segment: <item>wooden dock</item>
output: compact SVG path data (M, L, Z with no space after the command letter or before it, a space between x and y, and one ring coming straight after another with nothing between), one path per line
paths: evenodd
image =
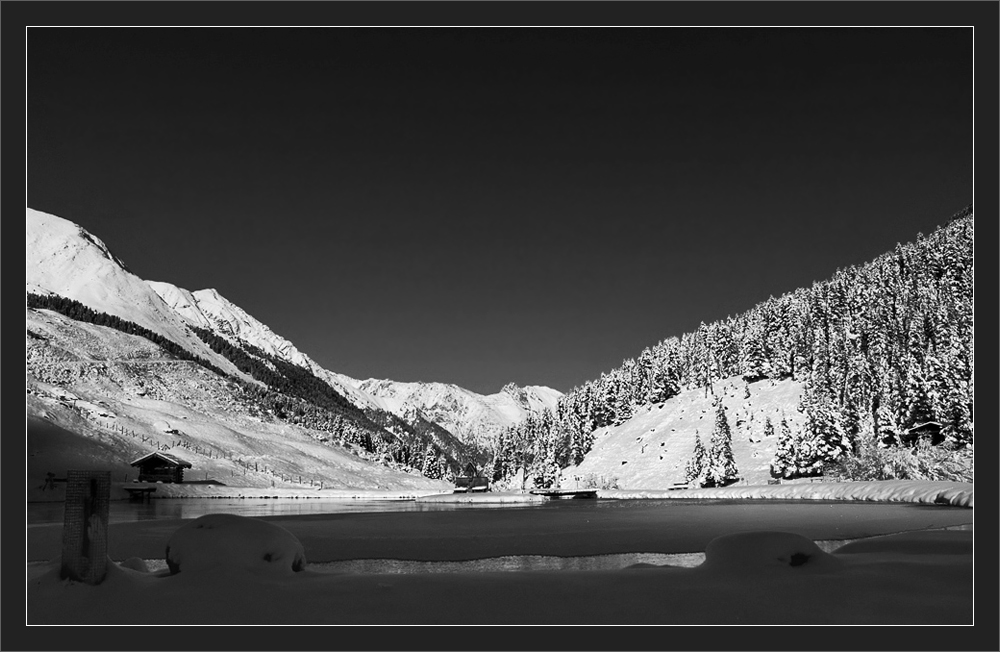
M531 494L543 496L553 499L597 499L597 489L581 490L557 489L537 489L529 491Z
M128 492L130 501L149 501L152 493L156 491L156 486L139 486L133 487L127 486L123 489Z

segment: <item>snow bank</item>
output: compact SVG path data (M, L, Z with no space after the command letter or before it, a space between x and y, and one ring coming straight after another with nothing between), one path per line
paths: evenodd
M209 573L224 569L232 569L255 573L286 573L303 571L306 563L304 548L297 538L288 530L268 521L236 515L220 513L206 515L193 520L180 527L169 539L166 549L166 561L171 573Z
M779 570L802 569L808 566L808 570L835 571L841 569L842 561L819 548L816 543L800 535L791 533L762 531L758 532L743 532L719 537L710 541L705 551L705 560L701 567L706 571L724 572L759 571L774 572Z
M598 490L598 496L602 498L634 499L640 498L713 499L769 499L792 500L801 499L900 502L946 505L972 508L974 501L974 485L968 482L889 480L885 481L822 483L804 483L758 486L734 486L718 488L685 489L673 490Z
M461 503L494 504L498 503L503 504L533 503L544 502L547 498L529 493L499 492L459 492L461 493L439 494L419 497L416 502Z

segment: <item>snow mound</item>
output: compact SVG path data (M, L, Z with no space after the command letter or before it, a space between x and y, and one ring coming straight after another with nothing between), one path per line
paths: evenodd
M812 540L794 533L769 531L735 533L718 537L709 542L705 550L705 561L700 568L711 571L762 571L773 572L779 569L823 571L837 571L842 565L841 561L818 547Z
M303 570L306 564L304 549L298 538L284 528L263 520L230 514L209 514L193 520L175 531L167 543L166 560L171 573L200 573L223 569L245 570L253 573L266 572L292 573Z

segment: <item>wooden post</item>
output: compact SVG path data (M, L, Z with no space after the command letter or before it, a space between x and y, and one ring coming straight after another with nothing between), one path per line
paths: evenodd
M111 471L81 471L69 470L67 476L67 485L64 514L63 544L60 576L64 579L71 579L93 585L99 584L104 580L107 569L107 535Z

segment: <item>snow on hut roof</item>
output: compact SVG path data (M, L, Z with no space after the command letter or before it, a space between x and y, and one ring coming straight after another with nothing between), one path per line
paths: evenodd
M155 457L158 457L175 466L179 466L185 468L192 468L192 464L168 453L158 452L153 452L138 458L130 463L131 466L135 466L145 461Z

